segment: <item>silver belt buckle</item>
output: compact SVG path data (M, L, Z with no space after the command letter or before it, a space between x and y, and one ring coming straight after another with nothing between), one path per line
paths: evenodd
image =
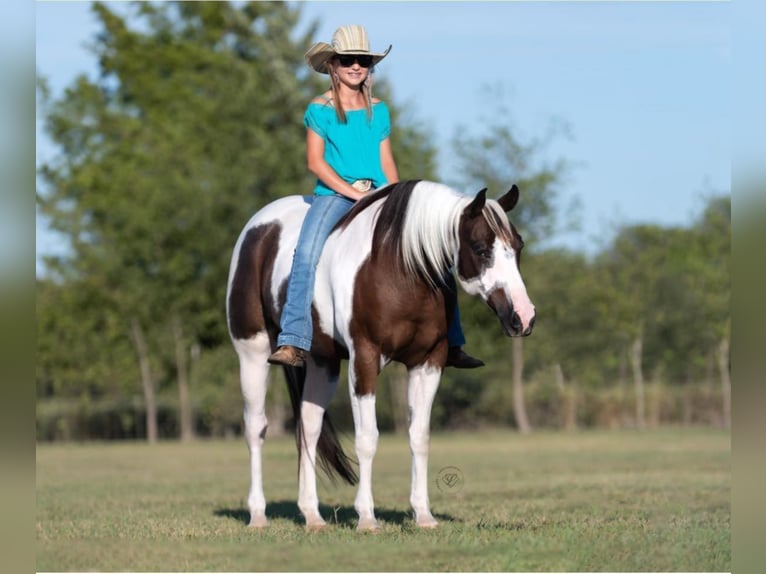
M351 184L354 189L361 192L365 192L369 191L372 187L372 180L368 179L360 179L355 181Z

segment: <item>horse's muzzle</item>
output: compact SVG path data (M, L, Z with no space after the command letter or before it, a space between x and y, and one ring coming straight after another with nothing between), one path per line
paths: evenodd
M532 314L526 325L520 315L516 311L503 292L498 290L492 293L487 300L488 305L493 309L496 314L506 336L512 337L525 336L529 336L532 332L535 321L535 314Z
M498 316L506 336L512 337L525 336L529 336L532 332L535 321L534 315L525 327L519 315L511 307L508 317Z

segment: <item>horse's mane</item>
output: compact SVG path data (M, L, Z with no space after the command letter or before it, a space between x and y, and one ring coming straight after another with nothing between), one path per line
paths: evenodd
M471 198L461 194L442 184L427 181L411 180L390 185L362 198L352 208L338 223L337 227L345 228L362 212L380 203L379 211L373 234L373 256L387 256L394 262L401 262L406 273L419 277L435 287L443 282L443 277L447 269L453 265L453 254L457 246L459 221L464 208L471 202Z

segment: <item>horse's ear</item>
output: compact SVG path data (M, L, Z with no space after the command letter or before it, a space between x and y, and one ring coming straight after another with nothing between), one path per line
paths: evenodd
M504 195L497 200L499 204L505 212L511 211L515 206L519 198L519 189L515 183L510 190Z
M470 217L476 217L481 214L483 208L486 202L486 198L487 188L483 188L483 189L479 191L473 201L469 205L466 209Z

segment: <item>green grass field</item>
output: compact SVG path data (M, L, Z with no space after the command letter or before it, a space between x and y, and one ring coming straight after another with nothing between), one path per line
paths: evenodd
M175 444L40 444L37 449L37 571L676 571L731 571L730 516L730 434L710 429L665 429L643 432L536 433L525 437L512 432L446 433L433 435L430 473L432 510L442 525L432 532L416 529L409 508L409 451L405 436L382 436L375 462L373 482L377 514L383 527L377 535L355 532L354 488L323 480L319 487L323 514L332 526L319 533L305 532L297 506L296 455L292 438L268 440L265 449L265 488L271 525L264 532L247 529L248 454L243 440ZM440 468L459 467L464 479L461 488L436 483Z

